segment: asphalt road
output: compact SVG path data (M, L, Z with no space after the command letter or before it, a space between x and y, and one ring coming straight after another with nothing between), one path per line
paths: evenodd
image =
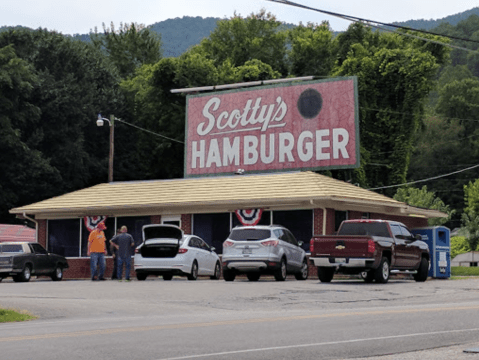
M367 284L359 280L343 280L325 284L315 280L297 281L290 276L286 282L277 282L269 277L253 283L241 279L234 282L215 281L203 279L193 282L178 277L169 282L153 278L143 281L122 282L114 281L94 282L85 280L54 282L45 279L33 280L29 283L15 283L7 279L0 283L0 307L24 310L39 317L33 321L0 325L0 360L109 359L146 359L151 360L174 359L392 359L479 359L479 353L467 353L463 350L479 348L479 280L432 280L422 283L406 280L392 280L387 284Z

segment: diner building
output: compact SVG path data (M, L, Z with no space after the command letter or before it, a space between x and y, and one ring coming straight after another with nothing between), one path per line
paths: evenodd
M122 225L126 225L138 245L142 240L142 226L149 224L176 224L186 233L198 235L215 248L218 254L222 254L222 245L232 228L241 224L235 212L239 210L259 209L263 212L258 224L280 224L290 229L297 239L303 242L305 251L309 249L309 241L312 236L334 234L342 220L364 218L397 220L412 228L427 226L428 218L448 216L439 211L414 207L369 190L310 171L295 171L278 173L187 178L168 180L153 180L104 183L32 204L9 210L18 217L32 220L36 225L36 241L45 246L50 252L65 256L68 260L70 267L65 273L65 278L90 278L89 258L87 254L87 241L92 222L105 219L107 239L111 239ZM107 256L107 276L112 272L112 258Z

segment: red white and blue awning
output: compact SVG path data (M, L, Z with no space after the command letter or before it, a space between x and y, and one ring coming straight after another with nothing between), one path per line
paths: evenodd
M263 209L249 209L245 210L236 210L235 212L238 219L241 223L243 225L257 225L260 220L262 215Z
M85 226L90 232L94 230L95 230L99 223L104 222L106 221L107 217L108 216L85 216L84 218L84 222Z

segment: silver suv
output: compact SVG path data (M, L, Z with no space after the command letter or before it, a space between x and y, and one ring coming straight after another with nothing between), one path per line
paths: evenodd
M223 253L222 257L223 269L223 276L226 281L234 281L237 274L245 273L250 281L257 281L262 274L272 274L277 281L284 281L288 273L295 275L296 279L301 280L307 279L308 275L308 266L305 251L301 248L302 242L298 242L290 231L284 227L279 225L272 225L268 226L239 226L234 228L223 244Z

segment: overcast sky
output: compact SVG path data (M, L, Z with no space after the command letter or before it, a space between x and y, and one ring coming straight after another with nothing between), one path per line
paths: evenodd
M40 27L58 31L64 34L86 34L95 28L102 29L102 23L109 25L112 20L118 26L120 22L127 23L135 22L141 24L150 25L167 19L188 16L215 17L230 17L236 12L244 16L264 8L277 16L278 20L294 24L312 22L319 23L324 20L328 20L333 30L338 31L345 30L350 23L330 16L264 0L141 0L134 1L129 0L0 0L0 26L10 26L21 25L36 29ZM469 10L478 5L477 0L320 0L292 0L298 3L323 10L384 22L404 21L414 19L437 19Z

